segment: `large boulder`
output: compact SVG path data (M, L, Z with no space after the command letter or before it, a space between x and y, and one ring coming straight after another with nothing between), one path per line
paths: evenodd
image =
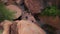
M39 27L35 24L32 22L28 20L22 20L18 22L17 26L18 30L18 34L46 34L46 33L43 29Z
M29 12L30 10L32 14L40 13L43 8L43 1L41 0L24 0L24 3L29 10Z
M17 6L13 5L10 5L6 6L7 9L12 11L16 14L13 14L16 16L12 19L16 19L22 15L22 12L23 10Z

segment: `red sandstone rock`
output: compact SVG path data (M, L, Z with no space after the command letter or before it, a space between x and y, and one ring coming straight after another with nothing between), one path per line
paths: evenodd
M43 10L42 0L24 0L25 4L29 10L30 10L32 14L36 13L40 13L41 11L42 8Z
M53 27L57 28L55 29L60 29L60 23L59 25L60 21L60 19L57 15L55 18L51 16L50 17L44 16L40 16L39 18L41 22L52 26Z

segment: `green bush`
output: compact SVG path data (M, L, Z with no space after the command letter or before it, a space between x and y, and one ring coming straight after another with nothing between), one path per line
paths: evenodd
M4 4L1 2L0 3L0 22L4 20L12 20L14 16L14 13L6 8Z
M41 15L50 16L60 16L60 10L58 10L56 6L50 6L46 8L42 11Z

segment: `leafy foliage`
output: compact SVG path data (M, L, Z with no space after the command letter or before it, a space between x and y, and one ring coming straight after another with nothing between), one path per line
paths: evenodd
M46 8L42 11L41 15L50 16L60 16L60 10L58 10L56 6L50 6Z
M12 20L14 16L14 13L6 8L4 4L1 2L0 3L0 21L7 20Z

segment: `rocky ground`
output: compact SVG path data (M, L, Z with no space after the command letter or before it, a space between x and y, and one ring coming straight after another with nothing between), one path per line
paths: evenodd
M13 0L10 0L8 1L8 0L4 0L4 1L2 0L5 3L7 9L11 10L10 10L15 12L15 17L13 18L12 25L11 25L11 23L10 24L9 23L6 23L6 25L5 25L5 29L9 29L9 31L8 30L7 31L6 30L2 33L5 34L5 33L7 34L20 34L21 33L21 34L46 34L46 32L44 31L46 27L42 29L41 26L44 25L45 23L41 23L39 18L38 18L38 15L36 14L41 13L44 8L47 7L48 5L51 6L52 4L55 4L55 2L51 0L48 1L47 0L43 0L43 1L42 0L15 0L13 1ZM9 24L10 29L8 28L8 26L7 26ZM47 33L50 33L51 31L48 32ZM10 33L6 33L6 32L10 32ZM26 22L25 20L27 20ZM10 27L10 25L12 26ZM19 24L17 25L17 24ZM20 28L22 28L20 29ZM27 32L29 32L27 33ZM22 20L22 21L21 20ZM4 26L3 27L4 27ZM21 27L20 26L21 26ZM44 30L43 29L44 29ZM56 33L55 34L56 34Z

